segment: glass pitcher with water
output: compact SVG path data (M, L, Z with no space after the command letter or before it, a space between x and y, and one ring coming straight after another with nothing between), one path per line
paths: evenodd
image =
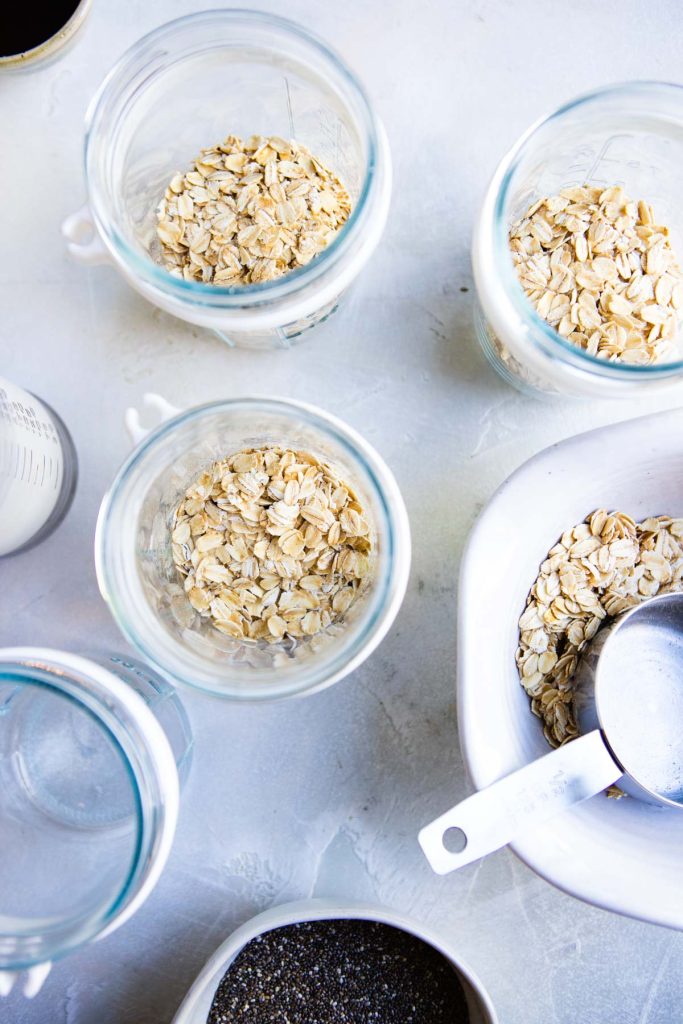
M155 886L169 854L177 821L179 789L188 771L192 744L189 722L174 690L143 664L125 655L97 654L88 658L65 651L27 647L0 649L0 996L8 995L19 978L25 997L36 995L54 961L116 930L136 912Z

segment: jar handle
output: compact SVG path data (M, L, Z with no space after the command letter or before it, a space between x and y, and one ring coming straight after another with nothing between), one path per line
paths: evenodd
M139 444L150 432L155 427L179 414L182 410L168 402L165 398L157 393L148 393L143 394L142 403L144 407L156 413L156 422L149 426L142 426L140 410L132 406L127 409L124 415L124 423L133 445Z
M40 991L52 967L51 960L38 964L26 970L23 988L23 995L28 999L34 998ZM8 996L22 972L7 970L0 970L0 998Z
M62 235L65 240L67 251L78 262L89 265L105 264L112 262L110 256L100 237L93 220L89 206L87 202L82 208L66 218L63 222L61 227Z

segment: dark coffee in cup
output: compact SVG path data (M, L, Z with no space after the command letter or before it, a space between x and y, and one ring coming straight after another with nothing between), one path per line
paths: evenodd
M69 21L79 6L81 0L51 0L47 2L13 7L10 17L6 4L4 11L0 16L0 58L23 54L40 46L59 33Z

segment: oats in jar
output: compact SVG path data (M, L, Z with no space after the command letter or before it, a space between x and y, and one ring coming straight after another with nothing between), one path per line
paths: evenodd
M210 619L215 628L236 639L272 643L314 636L344 616L370 576L371 526L351 486L327 463L306 452L275 446L242 450L214 463L191 484L175 512L172 529L172 554L190 604L202 617Z
M683 302L683 275L671 245L669 227L657 222L652 207L643 201L633 201L619 185L603 188L585 185L563 189L556 195L540 199L509 230L509 244L520 285L540 316L563 338L593 356L611 361L643 366L665 362L675 357L674 340L679 327Z
M178 173L171 179L158 209L157 233L163 265L176 277L222 286L246 285L273 280L309 262L327 246L348 218L352 205L347 191L337 176L301 144L276 137L254 136L247 141L229 135L222 144L203 150L185 174Z

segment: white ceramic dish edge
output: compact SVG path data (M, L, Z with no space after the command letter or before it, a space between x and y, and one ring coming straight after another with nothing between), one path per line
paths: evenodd
M473 785L479 789L548 751L539 722L531 713L514 664L518 618L540 562L562 531L597 507L619 508L638 519L649 515L683 513L683 408L620 423L581 434L547 448L522 465L499 488L480 515L468 539L461 566L458 618L458 725L464 760ZM634 801L610 801L600 795L522 836L511 848L536 873L565 892L604 909L675 928L683 928L683 879L680 872L680 849L683 842L683 823L678 815Z

